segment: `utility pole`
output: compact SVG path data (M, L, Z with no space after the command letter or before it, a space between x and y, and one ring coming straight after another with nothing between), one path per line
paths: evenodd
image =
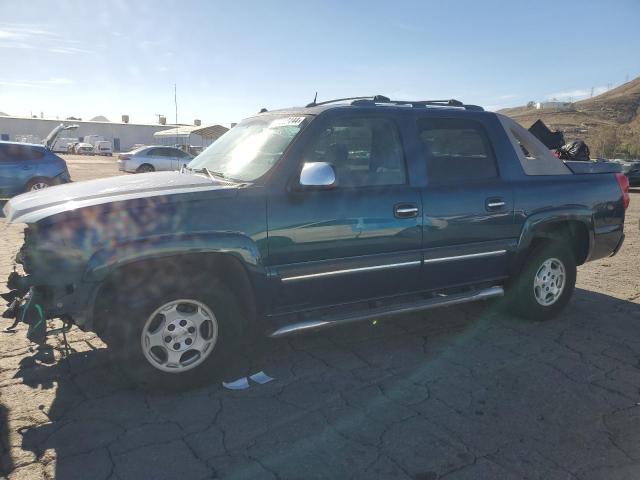
M593 98L594 92L594 88L593 86L591 87L590 98Z
M175 114L176 135L176 146L178 143L178 130L177 132L178 124L178 114L177 93L177 86L174 82L174 94Z

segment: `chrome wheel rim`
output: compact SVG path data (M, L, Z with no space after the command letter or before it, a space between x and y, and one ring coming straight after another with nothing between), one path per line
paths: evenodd
M204 303L191 299L179 299L164 304L153 312L146 321L141 334L141 346L146 359L153 367L165 372L180 373L195 368L207 359L211 354L216 344L218 333L218 325L214 314Z
M43 189L48 187L49 186L47 183L43 182L37 182L32 185L30 190L33 191L35 191Z
M561 296L565 286L566 280L566 276L564 264L558 258L549 258L543 262L537 271L534 280L534 295L538 304L545 306L549 306L555 303Z

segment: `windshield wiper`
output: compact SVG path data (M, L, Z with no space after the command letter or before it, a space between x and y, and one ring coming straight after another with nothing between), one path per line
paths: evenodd
M217 176L219 178L229 181L232 180L228 178L221 172L219 172L213 171L206 167L196 168L197 169L186 167L184 167L193 172L196 173L205 173L208 175L211 180L215 181Z

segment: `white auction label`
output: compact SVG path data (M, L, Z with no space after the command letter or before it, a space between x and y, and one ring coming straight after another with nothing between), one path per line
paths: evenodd
M274 128L288 126L298 126L305 120L305 116L298 116L296 117L286 117L280 118L273 120L269 126L269 128Z

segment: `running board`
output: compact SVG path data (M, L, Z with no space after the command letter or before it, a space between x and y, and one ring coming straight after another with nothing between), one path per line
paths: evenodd
M328 316L323 319L315 320L308 320L287 325L276 330L269 335L273 339L308 331L312 331L358 321L370 320L442 307L488 299L505 295L501 286L494 286L486 289L448 295L443 295L415 302L384 306L361 312Z

